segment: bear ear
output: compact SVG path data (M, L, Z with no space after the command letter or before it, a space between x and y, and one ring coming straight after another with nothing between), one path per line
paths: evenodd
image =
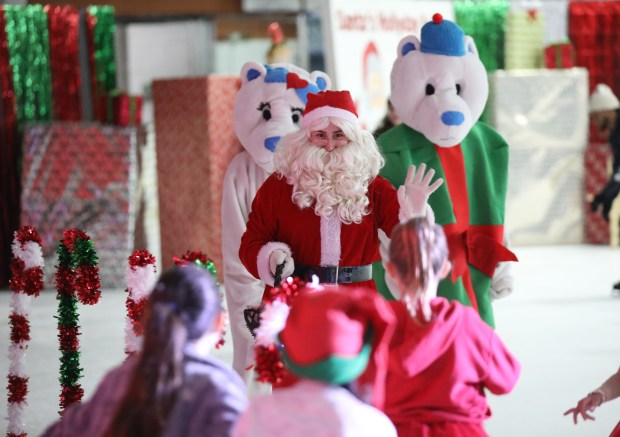
M480 57L476 46L474 41L472 37L467 35L467 36L463 37L465 38L465 44L466 52L474 54L476 57Z
M416 36L412 35L408 35L403 38L399 43L397 53L398 58L403 57L412 51L419 50L420 45L420 41Z
M265 66L256 62L251 61L245 63L242 68L240 73L242 84L249 82L259 77L264 77L266 74L266 70Z
M331 88L331 80L329 76L325 73L321 71L313 71L310 75L311 82L315 83L321 92L322 91L327 90Z

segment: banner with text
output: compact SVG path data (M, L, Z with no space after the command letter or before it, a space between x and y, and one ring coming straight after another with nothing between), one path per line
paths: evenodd
M396 56L398 44L404 36L412 34L419 37L421 27L427 22L431 20L434 13L441 13L445 19L454 20L454 10L451 1L445 0L408 1L404 0L326 0L324 4L323 16L326 64L326 69L333 82L332 89L349 90L356 104L360 120L365 128L373 131L387 112L387 100L390 94L390 73Z

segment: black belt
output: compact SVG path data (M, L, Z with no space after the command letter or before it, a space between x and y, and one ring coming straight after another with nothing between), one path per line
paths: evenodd
M296 265L293 275L307 282L311 282L313 274L318 277L319 283L334 284L343 284L367 281L372 280L372 264L358 266L336 266L332 265L326 266L314 266Z

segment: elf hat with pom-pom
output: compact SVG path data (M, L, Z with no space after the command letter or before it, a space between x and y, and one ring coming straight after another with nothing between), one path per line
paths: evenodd
M300 294L293 303L285 326L279 337L283 345L282 360L290 371L299 376L338 385L350 383L366 373L360 381L367 381L372 388L372 403L379 408L383 407L388 354L388 344L395 327L395 317L386 301L376 292L361 288L343 291L335 288L330 288L322 291Z
M421 52L451 56L465 56L465 35L463 30L455 23L448 20L444 20L441 14L435 13L432 18L432 21L428 22L422 27L420 47Z
M589 101L589 108L590 112L594 112L615 110L620 108L620 102L609 86L600 82L596 87L594 91L591 95Z
M313 94L308 94L307 104L303 113L302 126L304 128L311 126L316 119L327 117L336 117L341 118L355 125L359 125L358 117L352 97L348 91L332 91L328 90Z

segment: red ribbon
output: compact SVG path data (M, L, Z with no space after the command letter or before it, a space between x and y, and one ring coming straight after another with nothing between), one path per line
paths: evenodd
M501 244L503 237L503 225L482 225L478 226L474 225L470 225L465 231L458 231L456 225L445 225L444 227L453 264L451 276L453 282L464 274L469 264L478 269L487 276L492 278L498 263L504 261L517 261L516 255Z
M451 279L454 283L460 276L472 306L477 310L478 308L477 301L472 282L468 264L476 268L486 275L492 277L499 261L517 261L516 255L502 245L504 225L469 225L469 206L465 165L460 144L453 147L446 148L435 146L443 168L447 186L452 204L456 222L443 226L449 248L452 265Z

